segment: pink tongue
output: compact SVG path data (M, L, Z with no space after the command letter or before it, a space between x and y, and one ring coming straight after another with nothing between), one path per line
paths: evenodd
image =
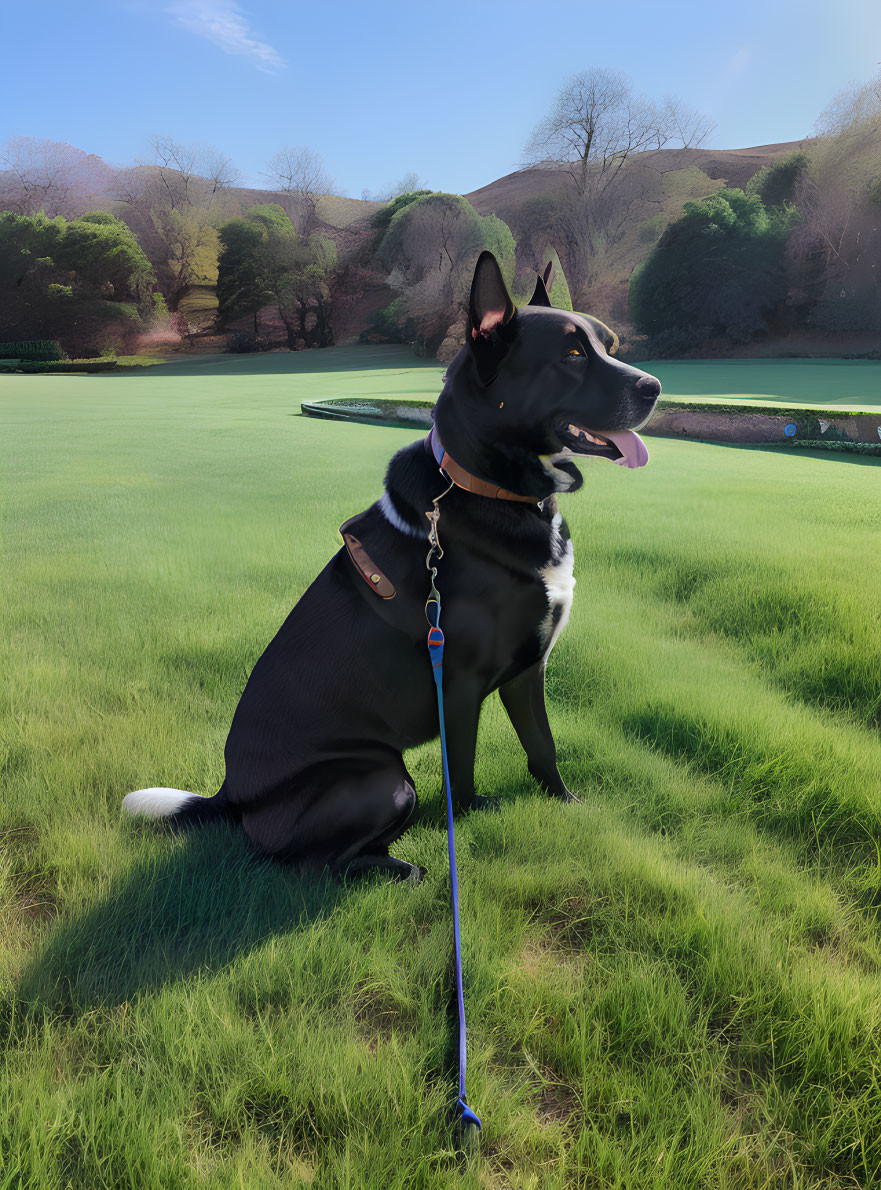
M636 468L644 466L649 461L649 453L643 441L635 432L627 430L612 432L604 430L600 432L602 437L614 444L623 456L612 461L618 464L630 468Z

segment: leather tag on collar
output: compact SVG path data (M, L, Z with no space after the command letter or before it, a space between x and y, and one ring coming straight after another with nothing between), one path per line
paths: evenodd
M341 525L339 531L351 559L356 569L371 589L383 599L393 599L396 594L396 589L389 579L379 570L369 556L358 538L347 531L361 516L356 516L348 520Z

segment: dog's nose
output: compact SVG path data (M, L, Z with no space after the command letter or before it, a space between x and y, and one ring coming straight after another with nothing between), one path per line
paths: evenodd
M654 401L659 395L661 391L661 385L659 380L653 376L646 374L639 379L636 384L637 395L644 399Z

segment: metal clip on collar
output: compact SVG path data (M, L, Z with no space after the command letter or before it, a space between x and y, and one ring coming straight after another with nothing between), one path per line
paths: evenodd
M438 503L450 491L454 485L451 479L447 488L437 497L432 499L433 509L425 514L429 521L430 525L428 537L430 547L426 559L426 566L430 573L430 591L425 606L425 612L429 625L436 628L438 624L440 612L440 596L436 586L437 568L432 561L443 559L444 551L440 543L438 532L438 525L440 514ZM429 612L429 603L435 603L437 607L433 619ZM445 479L450 478L442 471Z

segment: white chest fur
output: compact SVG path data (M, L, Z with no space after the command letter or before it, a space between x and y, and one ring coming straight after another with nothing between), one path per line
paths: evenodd
M573 572L574 560L574 551L571 539L564 539L560 531L563 516L556 512L552 522L552 559L540 572L548 597L548 611L539 629L544 651L544 658L548 656L559 634L568 622L574 592L575 580Z

